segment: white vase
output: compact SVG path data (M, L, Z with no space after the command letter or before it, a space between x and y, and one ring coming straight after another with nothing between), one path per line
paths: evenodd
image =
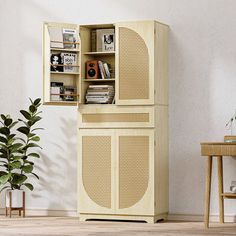
M14 208L19 208L23 207L23 190L19 190L15 189L16 190L6 190L6 207L10 207L10 194L11 192L12 199L12 203L11 207Z

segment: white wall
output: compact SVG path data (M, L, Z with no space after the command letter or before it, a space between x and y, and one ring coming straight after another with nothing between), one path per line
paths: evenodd
M43 21L78 23L100 23L142 19L156 19L170 25L170 117L170 213L203 214L204 186L204 158L200 156L200 149L199 142L204 141L221 141L226 133L225 124L236 108L236 20L235 16L236 6L236 1L232 0L131 0L123 0L115 1L107 0L91 1L73 0L0 0L0 78L1 82L0 91L0 113L12 113L16 118L18 110L26 106L28 97L42 97L42 40L41 33ZM43 112L44 119L41 124L46 129L42 133L42 158L37 164L37 171L41 177L39 182L36 182L36 189L27 200L28 208L39 209L76 210L76 120L77 116L76 107L43 106ZM225 186L227 190L232 179L236 180L236 161L228 157L225 163ZM213 190L212 213L216 214L218 210L217 187L216 178L214 173ZM235 202L227 201L226 206L226 214L236 214Z

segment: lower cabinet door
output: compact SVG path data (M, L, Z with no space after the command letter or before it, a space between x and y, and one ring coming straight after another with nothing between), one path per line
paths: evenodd
M117 162L118 166L116 176L117 174L116 183L117 188L116 205L116 214L143 215L154 215L154 130L140 129L130 129L126 130L116 130L117 150Z
M114 213L114 202L115 200L113 196L114 188L114 156L115 158L114 132L113 130L93 129L86 129L82 130L79 130L79 144L78 171L79 169L78 178L78 197L79 201L78 205L79 213L85 213L110 214Z
M140 215L154 215L154 129L80 129L79 132L78 182L79 186L78 190L79 206L78 204L79 213L98 214Z

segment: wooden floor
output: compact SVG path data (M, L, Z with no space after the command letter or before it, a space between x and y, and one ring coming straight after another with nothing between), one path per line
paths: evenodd
M207 235L216 236L220 235L229 236L236 235L236 223L229 223L223 224L212 223L210 229L205 230L203 222L162 222L155 224L125 222L103 221L95 221L79 222L78 218L66 217L40 217L14 218L9 219L2 216L0 218L0 236L10 236L14 235L25 236L76 236L144 236L182 236L180 235L187 236L187 235L194 236Z

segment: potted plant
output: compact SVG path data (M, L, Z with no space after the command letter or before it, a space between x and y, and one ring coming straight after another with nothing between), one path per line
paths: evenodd
M23 187L27 187L31 192L34 188L29 180L29 176L32 175L39 179L38 175L34 173L34 158L40 158L40 155L36 152L31 151L36 148L41 148L37 143L41 138L35 133L41 128L35 127L36 123L41 120L40 111L37 110L41 104L41 99L39 98L33 101L30 99L31 103L27 110L19 110L23 117L23 119L19 119L14 122L10 115L5 115L1 114L0 119L0 188L1 186L0 192L5 189L7 189L6 200L6 207L9 207L9 196L8 192L11 191L12 201L12 207L18 208L22 207L22 195ZM17 125L21 127L16 128Z

